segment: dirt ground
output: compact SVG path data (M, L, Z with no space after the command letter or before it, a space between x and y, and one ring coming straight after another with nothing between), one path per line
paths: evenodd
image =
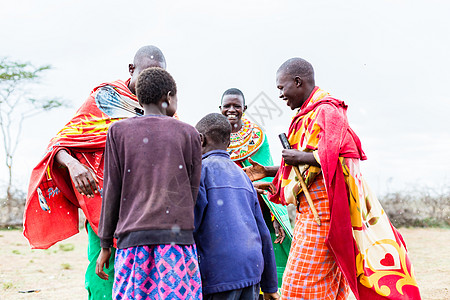
M84 230L71 238L57 244L46 250L31 250L28 245L20 230L0 230L0 299L87 299L87 293L84 287L84 271L87 265L87 235ZM450 299L450 229L416 229L402 228L400 230L407 243L423 299Z

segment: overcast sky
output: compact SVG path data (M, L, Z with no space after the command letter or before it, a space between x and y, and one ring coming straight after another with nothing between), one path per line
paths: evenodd
M160 1L27 1L2 1L0 13L0 56L37 65L51 64L53 69L47 72L36 93L43 97L62 97L72 106L37 116L28 121L15 159L15 184L25 189L32 169L40 159L51 137L66 123L96 85L102 82L128 78L128 65L139 47L150 44L158 46L166 56L168 70L177 81L180 119L193 125L208 112L218 112L221 94L230 87L241 88L249 105L248 117L260 123L267 131L274 161L279 163L281 148L277 135L286 131L294 113L279 99L275 83L276 69L290 57L302 57L311 62L315 68L316 84L347 103L350 124L360 137L369 161L362 163L362 170L376 194L427 187L439 190L450 187L450 97L448 91L450 84L450 3L444 0L312 1ZM5 165L0 165L0 183L6 183L7 173ZM269 104L271 115L263 107ZM265 117L258 116L258 109Z

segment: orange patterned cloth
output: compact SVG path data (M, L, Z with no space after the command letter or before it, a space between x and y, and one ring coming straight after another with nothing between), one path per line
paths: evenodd
M112 123L121 119L141 114L141 108L136 97L128 88L129 81L118 81L101 84L93 90L88 98L78 110L75 115L58 133L50 142L47 150L43 158L32 171L24 214L24 234L32 248L45 249L58 242L78 233L78 209L81 208L93 229L97 231L101 208L101 194L95 194L95 198L89 198L78 193L74 188L67 170L58 166L55 162L55 154L63 148L94 172L99 180L99 188L101 193L103 184L103 154L106 140L107 130Z
M322 225L318 226L303 194L299 198L299 211L296 217L294 235L288 261L285 272L283 276L283 282L281 290L282 299L346 299L349 293L349 287L334 258L326 245L326 240L330 226L330 216L329 203L322 175L318 175L309 189L315 207L321 219Z

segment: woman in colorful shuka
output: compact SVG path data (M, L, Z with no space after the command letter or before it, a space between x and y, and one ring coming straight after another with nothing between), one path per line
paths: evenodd
M350 287L357 299L420 299L419 291L406 247L401 235L391 224L380 204L366 183L359 169L359 160L366 160L359 138L349 126L346 114L347 105L342 101L334 98L326 92L315 86L314 73L311 64L300 58L292 58L284 63L277 72L277 87L280 91L280 97L292 110L299 109L291 123L288 133L288 140L292 148L283 150L281 167L266 167L256 164L245 170L252 180L275 175L273 183L276 187L276 193L270 196L271 201L284 204L293 203L297 205L297 215L294 228L294 235L281 290L282 299L347 299ZM298 179L293 166L299 166L320 219L321 225L317 223L303 191L299 188Z
M89 264L86 272L85 286L89 294L89 299L111 299L112 288L114 273L114 256L111 257L110 268L106 271L111 275L108 281L101 280L95 273L96 261L101 249L99 239L97 235L102 200L104 153L107 131L112 123L125 118L141 115L143 111L135 95L135 84L140 73L145 69L151 67L158 67L165 68L166 64L164 56L160 49L154 46L144 46L138 50L135 55L133 64L129 64L130 79L104 83L93 89L89 97L78 110L75 115L58 133L51 141L42 160L32 171L28 192L24 216L24 234L33 249L46 249L56 243L78 233L78 209L81 208L87 220L86 225L89 240L88 251Z
M273 166L273 163L267 138L265 134L259 126L242 117L246 109L244 94L238 89L232 88L225 91L222 97L220 109L222 114L226 117L232 126L232 131L230 139L230 144L227 150L231 158L239 167L243 168L251 165L251 161L255 161L264 166ZM289 252L292 236L292 231L286 207L268 201L265 189L268 189L271 184L272 178L265 178L259 181L253 183L258 192L263 215L270 232L273 244L277 267L278 280L280 287Z

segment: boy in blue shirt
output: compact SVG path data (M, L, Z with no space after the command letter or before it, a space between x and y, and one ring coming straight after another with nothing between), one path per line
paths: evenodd
M226 150L230 140L231 126L225 116L213 112L200 120L196 126L200 134L202 149L202 166L200 186L194 212L195 218L194 238L197 245L204 300L231 299L258 299L260 288L264 294L264 299L279 299L277 283L277 276L275 260L269 231L265 224L255 191L249 178L231 159Z

